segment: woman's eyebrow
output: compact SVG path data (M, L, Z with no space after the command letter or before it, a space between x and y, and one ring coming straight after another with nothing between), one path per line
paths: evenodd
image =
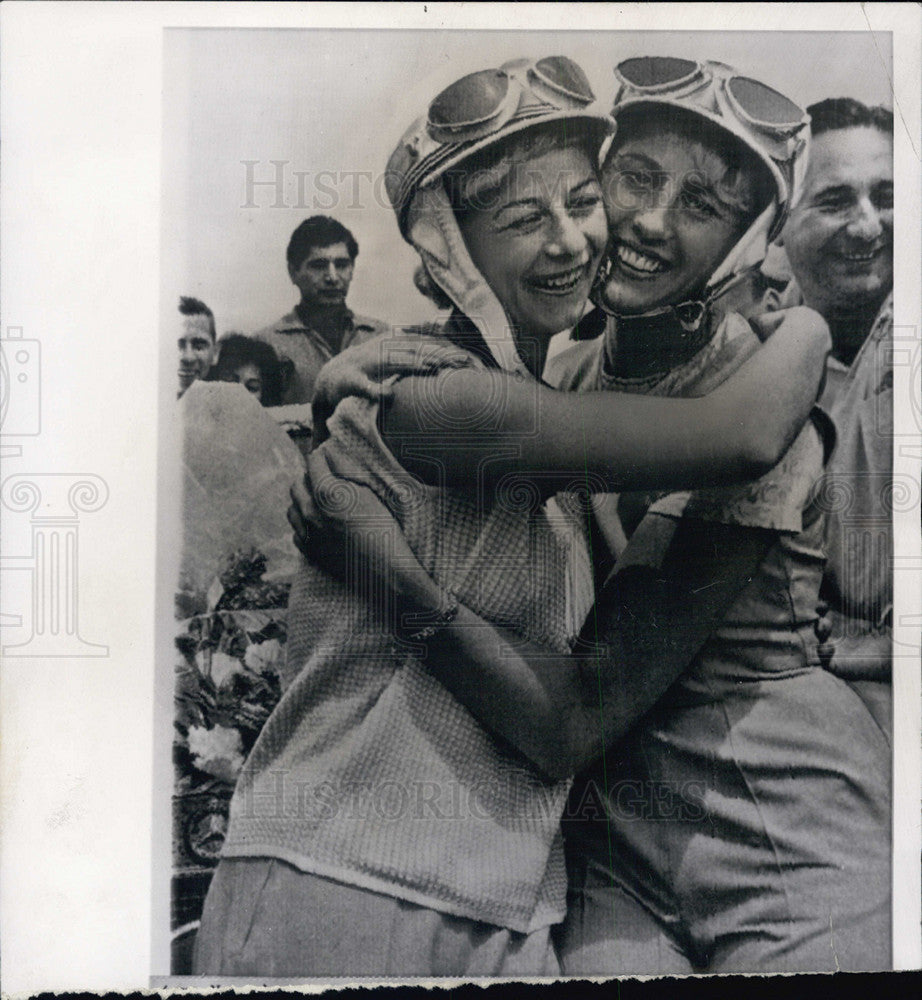
M588 174L584 180L574 185L567 194L579 193L587 187L599 184L598 178L593 174Z
M658 161L646 155L636 152L628 152L626 153L616 153L613 160L614 163L619 166L626 164L636 165L652 171L661 171L662 169Z
M702 172L696 171L691 171L683 177L681 186L683 190L691 190L697 193L703 193L719 201L723 201L720 196L719 189L712 179Z
M497 216L508 209L519 207L540 205L545 202L540 193L532 196L514 199L505 202L495 210ZM566 193L570 196L581 191L587 187L597 184L599 180L590 172L584 179L573 186ZM554 192L555 186L548 185L547 194Z

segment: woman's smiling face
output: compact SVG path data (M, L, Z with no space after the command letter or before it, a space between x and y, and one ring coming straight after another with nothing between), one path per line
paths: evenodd
M609 221L610 270L601 294L606 306L616 313L637 314L680 303L701 292L705 284L741 236L752 217L753 192L746 176L738 176L731 185L727 185L728 167L716 153L697 142L669 132L642 129L616 146L602 170L602 184Z
M496 186L471 199L476 205L459 214L459 225L473 263L488 282L520 336L546 342L550 336L575 324L581 318L607 239L607 226L598 178L592 162L582 148L569 146L517 163Z

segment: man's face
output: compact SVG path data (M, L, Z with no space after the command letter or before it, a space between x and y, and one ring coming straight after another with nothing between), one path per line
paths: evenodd
M179 358L178 378L180 394L186 390L192 382L203 377L212 364L214 352L214 342L212 338L209 318L204 315L183 316L183 330L178 340Z
M855 127L821 133L811 146L809 167L802 196L791 214L783 234L783 244L807 303L826 316L851 308L876 307L891 290L893 281L893 138L873 127Z
M292 281L300 290L302 303L309 308L343 307L353 277L354 263L350 257L345 243L339 242L326 247L314 247L296 268L289 264L289 273Z

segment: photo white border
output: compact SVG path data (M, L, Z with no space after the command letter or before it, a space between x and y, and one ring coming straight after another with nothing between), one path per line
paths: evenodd
M42 432L24 444L22 457L4 461L4 474L98 474L110 488L106 507L80 521L80 619L84 637L108 645L106 658L6 660L0 685L3 846L0 867L3 991L134 989L167 972L163 937L153 926L168 927L162 896L151 909L153 824L169 820L151 804L168 799L169 777L153 779L156 539L169 496L157 495L157 451L170 445L155 417L173 391L150 377L159 367L161 184L163 162L161 89L164 27L325 27L566 30L581 29L892 31L896 126L895 326L917 332L913 364L896 364L897 431L894 474L919 478L919 417L908 401L920 398L918 335L920 327L920 67L922 63L922 14L914 4L797 4L577 5L497 4L189 4L14 3L2 6L0 122L3 137L2 232L3 331L16 327L42 344ZM922 967L920 931L920 612L922 605L922 549L917 508L896 514L895 643L908 651L895 659L894 968ZM5 516L4 553L28 550L28 526ZM3 604L12 607L22 596L11 587Z

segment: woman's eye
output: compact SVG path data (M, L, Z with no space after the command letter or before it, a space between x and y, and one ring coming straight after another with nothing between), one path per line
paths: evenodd
M594 193L592 194L584 194L570 203L569 209L571 213L584 215L592 213L599 205L601 201L601 195Z
M648 190L652 185L652 179L650 174L646 172L630 171L622 171L619 175L620 182L626 186L634 190Z
M527 231L535 228L540 225L543 220L542 214L535 212L529 212L522 215L518 215L508 220L503 228L519 231Z
M705 216L715 216L718 214L714 206L705 196L694 191L685 191L682 195L682 203L684 207L695 213Z

